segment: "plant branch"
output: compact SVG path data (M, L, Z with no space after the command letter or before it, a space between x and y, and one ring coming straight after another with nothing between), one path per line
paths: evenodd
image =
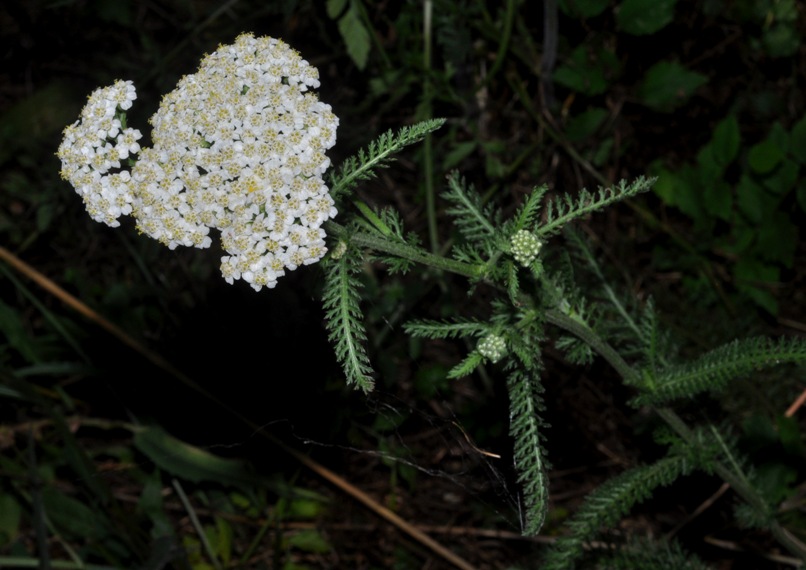
M547 321L577 336L612 365L627 384L635 385L639 376L635 369L628 365L617 351L588 327L557 311L552 310L545 313ZM768 510L768 504L751 485L740 475L719 462L714 462L714 471L735 490L738 495L757 511L764 512ZM700 446L697 438L682 418L669 408L652 407L654 411L679 435L692 446ZM782 546L801 559L806 561L806 546L775 520L770 520L769 530Z
M483 266L469 264L430 253L422 249L414 247L396 240L392 240L376 235L362 232L354 233L349 232L345 227L332 222L326 222L326 228L329 234L348 241L357 246L392 255L431 267L472 278L480 278L483 273Z
M633 367L628 364L615 349L586 325L556 310L548 310L546 314L546 321L567 331L581 339L613 366L626 383L633 386L637 385L640 377Z
M738 495L755 509L762 511L768 510L768 504L746 480L743 476L732 471L721 463L715 462L714 471L727 483L733 488ZM770 520L769 525L769 530L782 545L793 554L806 562L806 546L775 520ZM687 425L674 411L668 408L654 408L654 410L675 432L692 445L697 445L696 438Z

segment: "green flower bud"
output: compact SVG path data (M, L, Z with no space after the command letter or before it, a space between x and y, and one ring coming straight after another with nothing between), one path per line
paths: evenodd
M497 362L507 353L505 340L500 335L494 334L489 334L478 343L477 349L479 353L493 363Z
M511 252L516 261L527 268L537 257L542 246L542 242L531 232L524 230L519 230L511 239Z

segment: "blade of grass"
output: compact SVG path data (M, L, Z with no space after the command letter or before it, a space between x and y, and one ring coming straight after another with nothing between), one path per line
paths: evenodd
M204 530L190 502L181 485L177 479L173 477L172 484L189 517L191 522L208 557L216 570L223 570L223 569L215 554Z

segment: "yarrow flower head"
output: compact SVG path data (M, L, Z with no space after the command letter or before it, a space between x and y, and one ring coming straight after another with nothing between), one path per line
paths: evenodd
M516 261L527 268L537 257L542 246L542 242L531 232L524 230L519 230L511 239L511 252Z
M231 45L222 46L203 59L197 73L182 77L175 90L165 96L156 114L151 118L153 147L139 149L140 131L123 129L119 116L136 97L130 81L94 91L78 122L67 128L58 154L63 164L62 174L84 198L92 218L116 227L119 215L132 213L139 230L173 249L179 245L205 248L211 246L210 229L219 230L226 256L222 257L221 272L229 283L241 278L257 289L274 286L285 271L319 261L327 251L322 223L338 213L322 176L331 163L324 153L335 144L338 122L329 105L321 102L311 90L319 86L318 71L282 40L243 34ZM139 158L129 172L119 162L139 152Z

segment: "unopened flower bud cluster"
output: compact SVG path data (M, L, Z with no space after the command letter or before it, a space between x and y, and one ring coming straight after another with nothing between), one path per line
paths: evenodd
M478 352L493 363L497 362L506 355L506 341L499 335L491 333L484 338L478 343L477 348Z
M516 261L525 267L529 267L537 257L542 246L541 242L535 235L528 231L524 230L519 230L511 239L511 252Z
M272 287L286 271L321 260L326 252L322 223L337 213L322 176L331 163L324 152L335 144L338 117L309 90L319 86L318 72L288 45L277 39L243 34L231 45L223 46L203 59L197 73L183 77L174 91L164 97L157 113L151 118L153 147L143 149L130 172L122 169L119 160L126 149L131 155L139 149L126 141L139 139L139 131L115 131L116 112L130 107L135 94L130 82L117 82L114 86L94 92L78 123L68 128L59 151L64 175L84 197L92 218L116 226L118 215L132 213L139 230L173 249L179 245L204 248L211 246L210 229L219 229L226 256L222 257L221 272L229 283L242 278L255 288ZM127 135L116 155L109 138Z

